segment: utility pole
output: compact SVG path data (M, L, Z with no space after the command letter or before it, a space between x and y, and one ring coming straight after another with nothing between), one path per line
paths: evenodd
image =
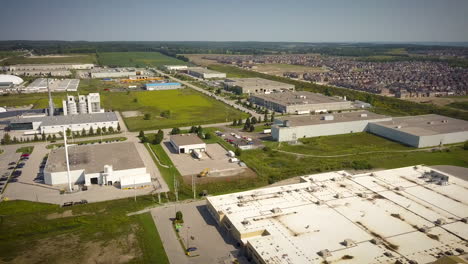
M192 185L193 195L193 199L196 199L196 184L194 176L192 174Z

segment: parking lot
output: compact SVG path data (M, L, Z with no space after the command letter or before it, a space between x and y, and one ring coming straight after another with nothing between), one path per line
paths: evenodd
M175 166L183 176L190 175L197 175L205 169L209 169L208 177L217 177L232 176L243 172L246 168L238 164L238 162L230 162L229 159L228 153L223 147L218 144L207 144L206 152L202 152L202 158L198 159L190 154L177 154L168 141L163 143L163 147Z
M0 194L3 193L6 188L8 180L10 179L10 176L16 168L18 160L20 159L21 153L16 153L16 148L15 148L11 146L2 146L3 151L5 152L0 155ZM20 171L22 170L17 170Z
M236 247L235 242L225 228L220 228L210 214L206 208L206 200L165 206L152 209L151 212L161 238L165 250L171 263L185 264L186 263L233 263L234 259L238 258L239 263L248 263L245 258L239 255L239 251ZM180 237L184 245L197 249L191 253L199 256L191 257L186 256L184 250L178 240L175 232L172 226L172 220L175 216L176 211L182 211L184 223L179 232Z
M217 131L216 134L221 137L227 142L243 150L248 149L260 148L264 146L261 139L263 137L268 137L269 135L259 133L249 132L245 132L240 129L233 128L227 127L223 127L224 132Z

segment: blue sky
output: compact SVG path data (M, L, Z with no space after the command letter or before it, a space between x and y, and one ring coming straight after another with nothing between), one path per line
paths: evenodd
M388 42L403 42L426 41L435 42L468 41L468 0L462 0L270 0L142 0L0 0L0 40L75 40L104 41L119 40L166 41L275 41L326 42L365 42L369 41Z

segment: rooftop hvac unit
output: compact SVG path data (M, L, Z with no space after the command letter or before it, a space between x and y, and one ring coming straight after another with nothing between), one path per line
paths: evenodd
M446 220L442 218L438 218L435 222L436 225L441 225L446 224Z
M349 247L355 246L357 244L351 239L345 239L342 243L344 246Z
M337 193L335 196L335 198L339 198L337 199L343 198L343 197L342 193Z
M423 233L427 233L428 232L430 228L427 226L425 225L423 226L419 228L418 227L418 231L422 232Z
M319 255L324 258L329 257L331 257L332 256L330 251L327 249L326 249L319 251L318 254Z
M382 244L382 240L377 238L374 238L370 240L370 242L376 245L378 245Z
M273 213L277 214L282 212L283 211L279 208L274 208L270 211Z

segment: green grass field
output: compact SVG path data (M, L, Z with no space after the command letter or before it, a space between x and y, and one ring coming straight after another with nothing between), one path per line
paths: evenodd
M366 133L357 133L355 134L331 136L305 139L301 140L302 145L296 145L292 146L285 143L265 142L272 150L254 150L244 151L241 158L246 164L257 172L260 180L272 182L289 178L295 176L304 175L336 170L364 167L388 169L419 164L434 165L451 165L468 167L468 152L460 146L451 146L448 150L436 151L398 152L384 152L388 151L411 151L416 149ZM300 154L327 156L352 154L347 156L337 157L312 157L290 154L276 151L277 149ZM376 151L381 153L363 153Z
M95 64L97 62L95 54L59 54L64 57L54 56L41 56L33 57L15 56L1 62L3 64L11 64L9 65L18 64L39 64L62 63L91 63Z
M131 198L76 206L64 208L54 205L23 201L8 201L0 203L1 218L0 223L0 262L25 263L93 263L97 259L102 263L165 263L169 263L156 228L149 213L127 217L127 213L137 211L154 204L154 200L149 196L137 197L137 203Z
M183 61L167 56L158 52L104 52L102 53L98 53L98 60L101 65L115 66L134 67L147 67L145 66L155 67L169 64L186 65L187 63Z
M130 110L139 111L143 114L147 113L152 115L150 120L144 120L144 116L124 118L128 128L132 131L147 130L163 128L178 127L212 123L228 122L234 119L245 118L245 114L218 101L208 97L191 89L187 89L159 91L148 91L124 93L103 93L103 108L124 111ZM160 117L160 112L169 110L171 114L169 118Z
M463 110L468 111L468 101L464 101L462 102L454 102L447 105L448 106L454 108L460 109Z

